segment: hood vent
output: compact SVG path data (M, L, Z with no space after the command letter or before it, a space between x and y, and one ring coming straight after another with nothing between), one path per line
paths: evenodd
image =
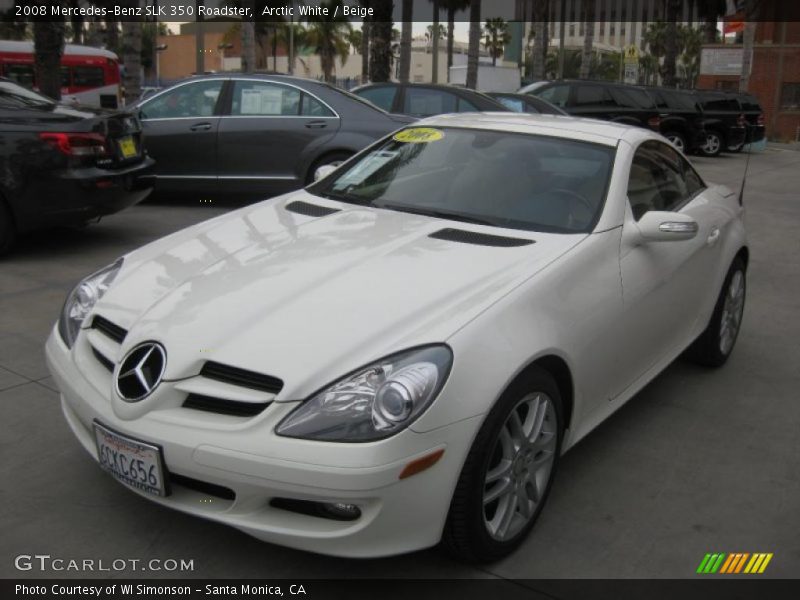
M430 234L430 238L468 244L495 247L516 247L534 244L535 240L494 235L465 230L450 228L446 228Z
M124 340L127 334L126 330L101 316L97 315L93 318L92 324L92 328L96 329L111 339L121 344Z
M285 205L285 209L292 212L312 217L321 217L330 215L341 211L337 209L325 207L302 201L294 201Z
M270 403L262 403L242 402L225 399L209 397L197 394L189 394L182 405L185 408L189 408L202 411L238 417L251 417L261 413Z
M201 376L211 379L227 383L274 394L278 394L281 390L283 386L282 380L271 376L242 369L210 361L205 363L200 373Z

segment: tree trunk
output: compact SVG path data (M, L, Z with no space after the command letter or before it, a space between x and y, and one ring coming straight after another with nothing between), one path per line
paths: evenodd
M256 61L255 38L255 22L248 19L243 19L241 23L241 44L242 48L241 65L242 72L247 73L252 73L255 71Z
M114 52L119 52L120 48L118 22L114 17L108 17L105 21L105 40L106 48Z
M717 15L705 17L703 28L704 39L704 43L708 44L712 44L716 42L717 26Z
M546 33L546 28L543 20L537 19L534 24L534 44L532 52L532 74L535 79L544 79L545 73L545 63L543 50L545 47L544 40Z
M673 88L676 87L676 63L678 51L677 42L677 25L678 13L682 5L681 0L667 0L666 11L666 32L664 62L662 68L662 82L665 87Z
M70 17L70 23L72 31L72 43L77 44L83 44L83 27L84 17L76 13L75 15ZM74 9L78 8L78 0L70 0L69 7Z
M466 79L466 87L472 89L477 89L479 55L479 51L481 36L481 0L471 0L470 5L470 23L469 36L468 57Z
M413 0L402 0L402 12L401 17L402 21L402 25L400 45L399 72L399 80L404 83L409 82L410 76L411 54L412 21L413 19Z
M122 25L123 33L122 58L125 69L124 77L125 95L126 104L132 103L138 99L141 93L141 67L142 23L137 21L123 21Z
M362 28L361 53L362 62L361 67L361 83L363 84L369 82L369 65L370 43L370 38L371 24L366 17L363 21Z
M749 81L752 64L756 27L756 23L755 19L758 0L747 0L745 11L746 19L743 40L743 56L739 87L739 92L748 92Z
M370 54L370 76L372 82L386 82L391 80L391 65L392 53L391 49L393 5L392 0L383 0L374 8L374 21L371 25L372 37L372 46Z
M36 83L41 93L56 100L61 100L61 79L60 64L64 49L65 25L63 20L40 21L38 20L33 22L34 48L34 58L36 77Z
M439 16L439 0L432 0L433 4L433 18L432 57L432 75L431 79L432 83L438 83L439 60L439 29L440 25Z
M451 8L448 8L447 45L447 82L450 82L450 70L453 64L454 42L454 28L455 10Z
M591 65L593 49L595 18L594 9L595 4L594 0L583 0L584 22L584 43L582 51L579 75L579 79L589 79L591 70Z

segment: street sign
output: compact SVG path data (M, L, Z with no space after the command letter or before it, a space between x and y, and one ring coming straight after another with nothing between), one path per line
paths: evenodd
M635 45L630 45L624 49L624 62L627 64L638 64L639 60L639 48Z
M638 84L639 68L639 64L634 64L626 63L624 70L624 83L631 84Z

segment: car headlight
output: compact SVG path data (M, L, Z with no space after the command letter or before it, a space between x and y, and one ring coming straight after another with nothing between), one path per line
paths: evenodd
M389 437L407 427L432 403L445 383L453 360L452 352L446 345L436 345L405 351L375 362L347 376L317 393L292 412L277 426L276 433L283 436L319 440L345 442L365 442Z
M62 310L58 324L58 330L65 344L71 348L86 317L112 284L123 263L123 259L119 258L116 262L85 278L74 288L67 298Z

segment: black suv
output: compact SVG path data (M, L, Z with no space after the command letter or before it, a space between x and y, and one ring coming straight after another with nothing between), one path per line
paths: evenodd
M715 91L695 91L695 95L700 105L703 115L706 134L706 143L698 149L706 156L715 156L724 150L739 151L744 144L747 131L747 119L736 95L731 93Z
M537 82L521 88L519 92L533 95L543 99L563 109L573 116L592 118L639 126L660 132L660 113L651 97L644 90L628 85L605 82L578 80L560 80L551 82L545 81Z
M687 154L696 150L705 145L707 141L703 115L697 97L691 92L682 90L653 87L645 87L646 91L653 99L660 113L660 132L665 137L678 149Z
M757 143L763 141L765 137L765 128L763 111L757 99L750 93L728 92L737 98L742 113L745 117L746 123L746 129L745 142L737 146L729 146L728 149L733 152L737 152L741 151L745 143Z

